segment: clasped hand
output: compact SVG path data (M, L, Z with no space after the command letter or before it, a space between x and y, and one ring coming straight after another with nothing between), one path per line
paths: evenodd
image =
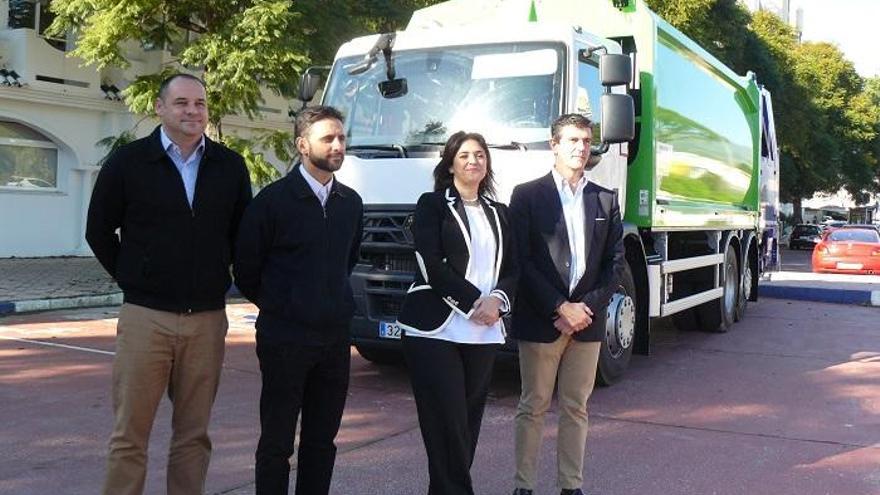
M561 333L567 335L571 335L580 331L588 327L592 322L593 311L587 305L582 302L572 303L574 302L563 302L557 309L558 318L554 319L554 326Z
M476 324L488 326L494 325L500 318L500 314L501 300L495 297L489 296L485 296L476 300L473 305L474 310L469 319Z

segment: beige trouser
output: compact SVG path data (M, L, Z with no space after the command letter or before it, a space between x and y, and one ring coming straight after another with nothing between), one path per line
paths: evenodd
M579 342L563 334L553 343L519 342L519 356L522 392L516 415L515 444L516 471L515 484L517 488L534 489L536 484L539 448L541 444L544 416L550 405L554 387L558 379L559 423L557 437L557 484L562 489L582 488L583 481L583 466L588 427L587 401L593 389L601 342Z
M166 390L173 405L172 436L167 466L167 494L172 495L202 495L211 451L211 443L207 431L212 406L217 391L224 352L224 341L228 326L224 309L186 314L170 313L124 303L119 314L112 388L115 425L110 439L107 472L103 490L104 495L142 494L144 487L149 436L157 408L163 394Z

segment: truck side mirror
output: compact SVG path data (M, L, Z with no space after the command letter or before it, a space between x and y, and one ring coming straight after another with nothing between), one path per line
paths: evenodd
M317 92L320 82L320 78L317 74L306 71L301 77L299 89L297 98L304 103L311 101Z
M606 87L624 85L629 85L632 81L632 64L629 56L620 54L603 54L599 59L599 68L601 84Z
M601 136L603 144L623 143L633 140L635 135L634 116L634 103L632 97L627 94L606 93L601 95Z

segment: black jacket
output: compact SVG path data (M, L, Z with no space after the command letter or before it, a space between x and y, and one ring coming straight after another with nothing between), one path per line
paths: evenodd
M511 200L511 216L514 220L522 271L517 301L513 316L513 336L521 340L546 343L555 341L560 334L553 324L557 307L564 301L583 302L593 311L592 324L574 336L577 341L600 341L604 339L608 304L618 285L625 261L625 255L622 237L623 230L617 198L617 193L590 182L585 187L583 192L586 241L585 252L587 270L569 295L569 270L571 256L566 225L558 190L551 174L515 187Z
M413 231L417 261L419 269L405 299L398 321L402 328L430 332L439 332L449 323L454 311L468 318L473 312L473 304L481 295L481 291L465 278L470 270L470 230L464 205L456 189L451 187L445 190L426 193L420 197L414 215ZM496 243L494 279L494 292L511 308L514 300L519 270L515 262L515 240L508 222L507 209L503 204L481 197L480 201L489 221Z
M347 342L350 323L355 307L349 276L357 261L362 234L363 210L361 198L356 192L335 179L324 208L303 177L298 165L286 176L262 190L247 209L239 231L234 268L236 284L243 294L261 309L256 324L258 340L323 345Z
M231 280L229 272L235 233L246 206L251 199L251 187L248 172L240 155L206 137L204 154L200 163L192 209L188 203L181 174L163 149L158 126L151 135L124 146L112 154L98 175L89 207L86 238L98 260L123 290L126 302L164 311L185 312L222 309ZM120 228L120 238L114 232Z

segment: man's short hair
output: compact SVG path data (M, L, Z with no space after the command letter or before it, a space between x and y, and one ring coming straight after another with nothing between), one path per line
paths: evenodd
M572 125L580 129L592 130L592 123L589 118L581 114L573 113L564 114L555 119L551 126L551 136L552 140L558 142L561 136L561 132L562 128Z
M304 137L316 122L327 119L335 119L344 124L344 116L340 111L330 106L314 106L303 109L297 116L295 120L295 137Z
M204 81L200 78L196 76L190 74L184 73L178 73L170 76L163 80L160 84L158 94L158 98L164 100L168 90L168 88L173 81L180 78L184 79L188 79L194 81L198 83L206 90L206 85Z

